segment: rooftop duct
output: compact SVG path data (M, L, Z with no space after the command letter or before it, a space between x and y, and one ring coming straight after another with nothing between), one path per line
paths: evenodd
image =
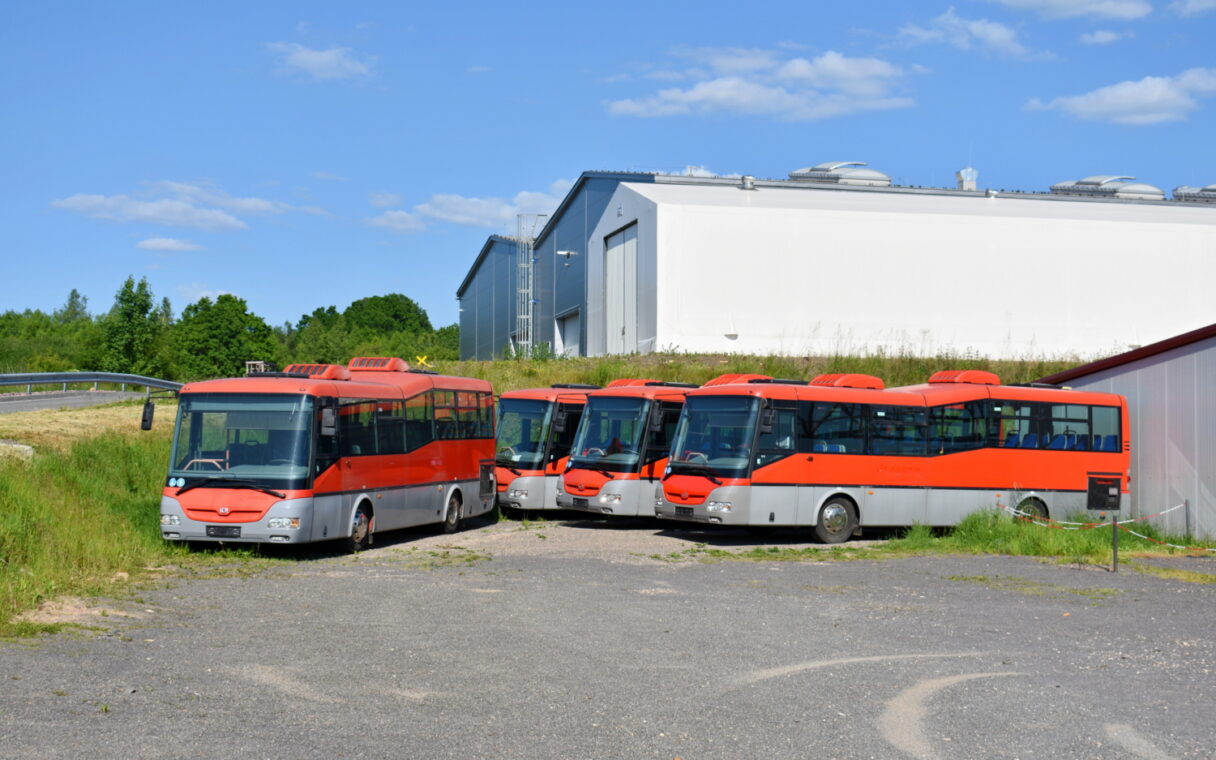
M1216 203L1216 184L1211 184L1201 188L1182 186L1175 188L1172 193L1175 200L1193 202L1201 202Z
M864 168L867 164L863 162L829 162L807 168L799 169L790 173L789 178L797 181L866 186L891 186L890 176L876 170Z
M1164 190L1145 183L1135 183L1128 181L1136 178L1131 176L1097 175L1074 181L1063 182L1050 186L1051 193L1059 195L1076 195L1094 197L1108 197L1124 199L1149 200L1165 200Z

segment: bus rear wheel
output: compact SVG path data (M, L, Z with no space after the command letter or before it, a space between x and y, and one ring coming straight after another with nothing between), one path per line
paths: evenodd
M370 510L367 504L361 504L356 510L352 521L351 534L346 540L347 548L352 553L361 551L371 546L372 528L372 519Z
M1028 498L1019 503L1017 507L1018 511L1031 518L1048 519L1048 512L1044 503L1038 499L1034 498Z
M443 533L448 534L452 534L458 532L462 526L462 502L459 493L454 491L449 500L444 521L442 524Z
M857 528L858 523L856 510L852 502L846 499L837 497L830 500L824 504L819 513L817 522L814 528L815 537L822 543L835 544L847 541Z

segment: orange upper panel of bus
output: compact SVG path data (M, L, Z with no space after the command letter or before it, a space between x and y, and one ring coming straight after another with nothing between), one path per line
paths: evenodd
M450 390L492 392L492 385L486 380L454 376L439 375L428 371L412 370L404 360L396 357L356 357L345 366L332 364L291 364L282 372L256 374L244 377L209 380L186 383L180 393L303 393L307 395L375 398L387 395L407 397L438 387Z

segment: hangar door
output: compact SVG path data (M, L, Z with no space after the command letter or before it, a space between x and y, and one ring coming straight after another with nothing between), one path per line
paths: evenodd
M637 349L637 226L635 224L605 238L604 299L606 334L605 350L609 354L634 353Z

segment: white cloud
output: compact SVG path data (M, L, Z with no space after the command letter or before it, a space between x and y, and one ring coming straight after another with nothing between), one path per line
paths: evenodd
M1034 52L1019 42L1017 31L1006 25L984 19L966 19L957 15L953 7L932 20L926 28L909 23L898 32L902 38L911 42L929 44L933 43L948 44L962 50L980 49L1011 57L1025 59L1051 57L1047 54Z
M1216 10L1216 0L1175 0L1170 7L1174 12L1182 16L1192 16Z
M53 201L50 205L95 218L124 222L140 222L179 227L189 227L208 230L228 230L243 229L247 226L243 221L220 209L200 208L187 201L175 199L163 199L148 201L133 199L126 195L105 196L101 195L78 194L67 198Z
M1139 19L1152 13L1152 4L1147 0L993 0L1007 7L1034 12L1042 17L1052 19L1074 18L1084 16L1130 20Z
M514 229L517 214L552 214L573 183L567 180L558 180L550 185L548 191L520 191L512 199L467 197L453 194L436 194L427 202L414 207L418 213L436 219L460 225L497 229Z
M401 195L390 193L369 193L369 201L372 206L379 208L384 208L401 205L403 198Z
M311 173L311 176L317 179L328 181L346 181L346 178L342 176L328 172L322 171L316 171Z
M375 59L370 57L363 60L357 59L349 48L312 49L296 43L276 42L267 44L267 49L279 55L282 68L285 72L306 74L317 80L323 81L345 79L360 79L370 77L373 71L372 67Z
M1104 87L1081 95L1058 97L1045 103L1038 99L1031 100L1026 106L1031 110L1059 110L1081 119L1136 126L1142 126L1183 120L1199 105L1196 98L1216 95L1216 68L1194 68L1174 77L1146 77L1137 81L1127 81Z
M175 290L180 296L182 301L188 304L192 304L204 298L207 298L213 301L221 295L238 295L231 291L222 289L215 289L209 288L205 283L190 283L181 286L177 286Z
M150 184L153 189L176 197L180 200L195 204L202 204L214 206L236 213L257 214L266 214L281 213L292 210L292 206L285 203L253 197L235 197L215 188L194 184L172 181L161 181Z
M141 222L176 227L187 227L215 231L245 229L248 225L236 215L259 215L283 213L295 209L290 204L260 198L233 196L216 187L206 184L171 181L146 182L148 198L133 198L124 194L114 195L80 194L52 201L51 205L95 218L121 222Z
M1094 32L1082 34L1079 39L1081 43L1089 45L1104 45L1112 43L1130 36L1129 34L1120 33L1108 30L1095 30Z
M426 229L425 223L415 215L402 210L388 210L378 216L366 220L370 225L383 228L399 233L407 233L419 231Z
M204 247L191 241L179 239L159 237L143 240L136 244L136 247L145 250L164 252L184 252L204 250Z
M892 93L904 73L899 67L876 58L850 58L832 50L816 58L784 58L776 51L738 49L685 48L674 51L675 55L706 65L709 69L693 68L676 73L676 77L693 82L692 86L662 89L650 96L612 101L605 105L612 115L648 117L723 113L767 116L790 121L808 121L869 111L909 107L914 101Z

